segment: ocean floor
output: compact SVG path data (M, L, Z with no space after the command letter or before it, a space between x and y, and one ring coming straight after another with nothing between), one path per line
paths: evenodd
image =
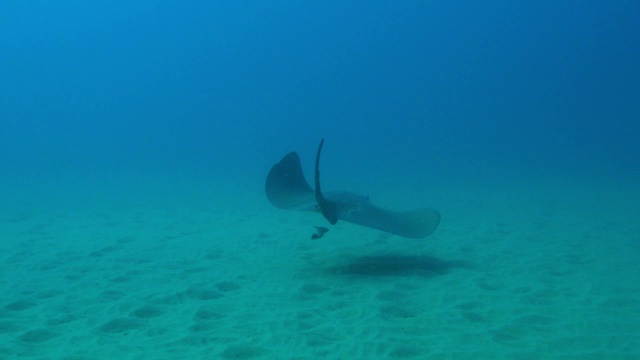
M141 182L131 187L54 184L34 192L16 181L3 187L2 196L10 202L0 210L0 359L410 359L639 359L640 351L640 193L631 187L548 184L541 188L530 186L467 188L457 187L415 190L444 216L440 228L427 239L406 239L346 223L331 227L317 214L280 211L269 206L259 186L247 189L233 183L215 187L177 182L148 187ZM381 206L397 195L397 209L410 194L390 191L379 196ZM310 240L315 224L332 228L322 239Z

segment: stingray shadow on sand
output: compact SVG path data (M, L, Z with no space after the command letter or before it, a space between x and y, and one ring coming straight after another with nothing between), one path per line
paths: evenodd
M381 255L359 256L351 258L336 266L329 268L329 272L335 275L346 276L351 276L374 277L378 276L435 277L445 275L456 269L471 269L475 266L466 261L456 260L444 260L436 257L424 255L409 255L383 254Z

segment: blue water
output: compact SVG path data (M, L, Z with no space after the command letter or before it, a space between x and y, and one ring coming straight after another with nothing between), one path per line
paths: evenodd
M515 187L524 200L545 192L546 200L588 205L603 213L621 212L627 221L616 245L623 252L637 252L640 190L640 4L634 1L505 1L331 1L309 2L283 1L3 1L0 6L0 171L2 218L20 221L43 216L55 227L56 218L39 212L106 207L95 213L123 210L131 198L152 208L161 196L198 200L185 208L225 209L223 213L274 211L267 216L285 216L271 208L263 197L264 178L270 167L289 151L299 151L308 179L319 139L326 138L323 162L325 181L329 188L363 186L365 192L380 191L382 199L399 208L427 201L443 213L441 242L461 224L472 234L484 217L461 220L477 203L486 204L499 189L512 189L495 198L511 199ZM635 335L621 353L629 355L640 348L635 327ZM3 353L18 356L40 355L7 347ZM402 191L420 184L427 186L416 196ZM5 333L19 338L21 332L6 326ZM628 310L637 316L637 296ZM577 187L577 195L561 197ZM464 198L473 193L484 200ZM4 303L13 299L5 290ZM406 357L422 354L406 350Z
M466 177L470 166L474 173L510 168L550 173L558 171L585 176L602 175L638 179L640 151L636 144L639 122L637 100L640 93L638 7L634 2L538 2L534 4L453 2L438 4L423 2L324 2L313 4L296 3L180 2L68 2L60 3L38 2L5 2L2 6L1 109L0 166L15 174L33 170L52 173L87 169L98 172L124 168L195 172L220 170L232 177L262 166L290 150L312 153L320 137L328 138L327 151L352 154L366 166L408 168L422 162L431 174L447 170ZM334 166L353 168L346 158Z

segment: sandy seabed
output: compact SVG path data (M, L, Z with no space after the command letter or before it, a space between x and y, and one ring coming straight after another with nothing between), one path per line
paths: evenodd
M284 212L270 207L258 189L248 195L235 188L216 194L175 194L124 198L114 201L118 193L74 197L74 201L62 201L65 195L41 204L33 199L20 207L21 198L12 189L12 204L0 212L0 359L13 359L433 359L640 359L640 196L631 189L612 193L551 187L533 192L526 188L473 191L440 188L437 196L425 194L444 215L437 233L426 239L407 239L341 222L320 240L310 240L314 225L328 226L317 214Z

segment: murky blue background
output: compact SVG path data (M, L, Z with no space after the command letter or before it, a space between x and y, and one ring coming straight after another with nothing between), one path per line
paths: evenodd
M106 1L27 2L11 1L0 4L0 37L3 49L0 58L0 168L5 175L43 177L72 173L103 177L119 173L178 174L217 178L254 178L260 184L268 167L287 151L297 150L310 162L320 137L327 138L325 167L331 172L360 177L362 170L408 177L427 176L442 180L513 173L519 176L565 176L583 181L593 177L635 180L639 177L640 83L640 6L631 1L466 2L325 1L321 2L153 1L144 2Z

